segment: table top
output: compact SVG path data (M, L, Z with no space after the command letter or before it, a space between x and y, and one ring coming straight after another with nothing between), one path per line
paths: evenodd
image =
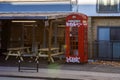
M12 50L17 50L28 49L30 47L17 47L13 48L8 48L7 50L11 51Z
M36 57L38 55L36 54L24 54L20 56L24 57Z
M49 48L39 48L41 49L37 49L40 51L49 51ZM60 49L58 48L51 48L51 51L58 50Z

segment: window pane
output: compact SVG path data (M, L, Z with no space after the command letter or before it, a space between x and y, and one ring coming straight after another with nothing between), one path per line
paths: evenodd
M119 34L120 32L120 28L111 28L111 33L110 31L111 36L110 34L111 40L120 40L120 34Z
M118 12L118 0L98 0L98 9L97 7L98 11L99 12Z
M110 38L110 29L108 28L99 28L98 39L101 40L108 40L109 42Z

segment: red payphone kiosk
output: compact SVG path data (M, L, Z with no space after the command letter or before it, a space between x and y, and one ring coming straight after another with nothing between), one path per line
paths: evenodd
M66 62L68 63L72 62L73 63L83 63L87 62L88 47L87 42L88 42L87 38L88 34L87 36L88 24L87 22L88 18L86 15L79 13L73 13L69 15L66 17L66 29L65 33L66 37L65 36L66 40L65 38L66 42L65 40L66 46Z

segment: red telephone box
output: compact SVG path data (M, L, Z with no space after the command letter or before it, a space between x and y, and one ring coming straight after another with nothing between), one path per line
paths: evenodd
M66 32L65 30L66 40L65 38L66 42L65 41L66 45L66 62L78 63L82 63L87 62L88 47L87 42L88 42L87 35L88 37L87 33L88 27L87 20L88 22L88 17L86 15L79 13L73 13L69 15L66 17Z

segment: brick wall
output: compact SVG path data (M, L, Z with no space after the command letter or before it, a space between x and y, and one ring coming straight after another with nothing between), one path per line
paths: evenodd
M88 20L88 37L89 47L89 51L88 56L89 58L93 58L94 53L93 49L94 51L94 48L92 44L93 44L93 41L97 40L97 30L98 26L103 26L107 27L108 26L112 26L110 27L115 26L120 27L120 17L89 17Z
M91 19L93 20L90 22L92 22L92 26L93 30L92 29L93 36L92 34L93 38L93 42L95 40L97 40L97 27L100 26L107 26L105 27L109 26L113 27L111 26L116 26L120 27L120 16L119 18L117 17L103 17L99 18L98 16L98 18L96 17Z

